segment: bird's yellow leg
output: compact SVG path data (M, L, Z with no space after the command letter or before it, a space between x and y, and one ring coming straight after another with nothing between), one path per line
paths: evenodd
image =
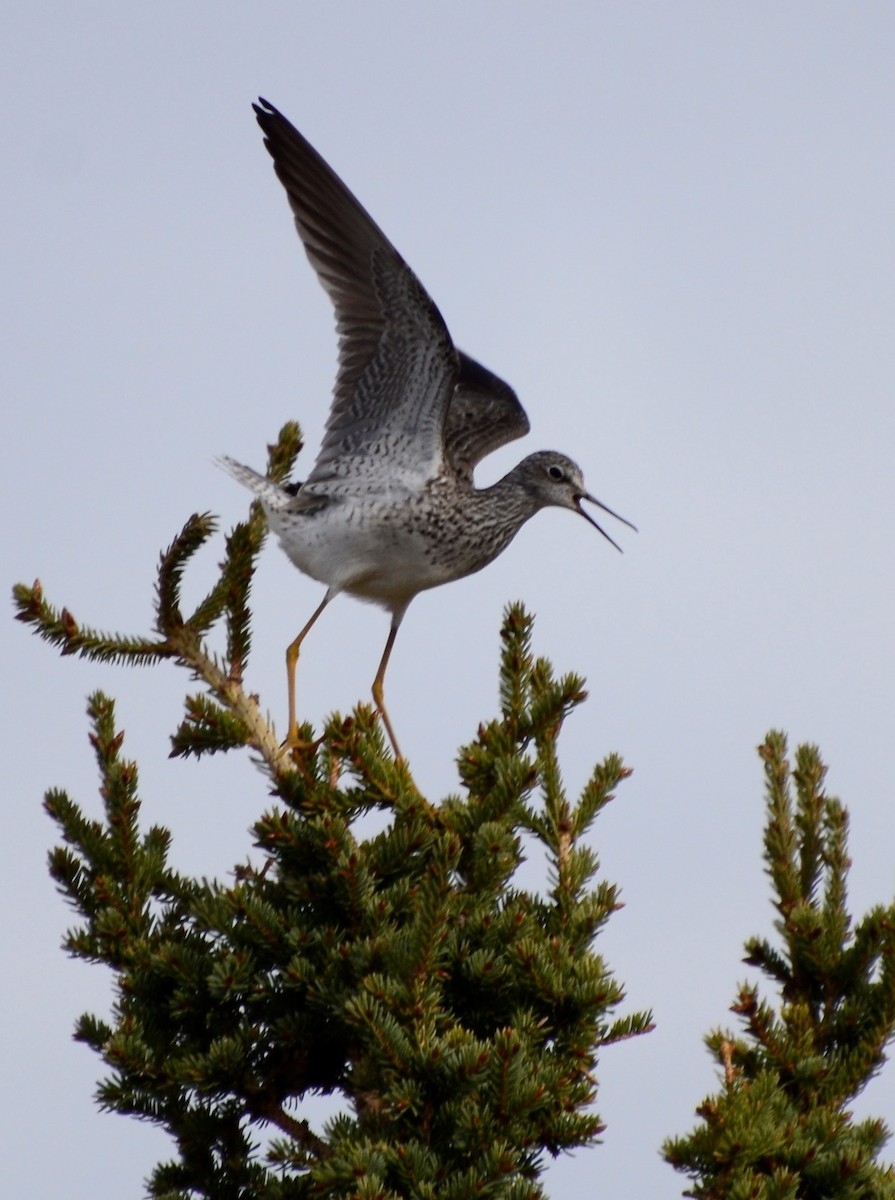
M331 597L328 592L309 620L286 650L288 705L288 729L284 746L289 749L307 749L309 744L302 741L299 735L296 712L295 691L295 678L300 649L302 642L329 602Z
M397 634L400 618L393 622L372 688L372 693L377 712L381 717L389 739L397 759L403 759L390 719L385 708L383 687L385 673L389 659Z

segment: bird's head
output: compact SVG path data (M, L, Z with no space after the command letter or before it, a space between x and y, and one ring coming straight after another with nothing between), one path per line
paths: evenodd
M597 499L587 491L582 472L578 465L566 456L554 451L543 451L534 454L525 459L518 468L522 485L536 503L538 508L552 506L570 509L592 524L617 550L622 550L615 541L582 506L583 501L589 502L636 531L636 526Z

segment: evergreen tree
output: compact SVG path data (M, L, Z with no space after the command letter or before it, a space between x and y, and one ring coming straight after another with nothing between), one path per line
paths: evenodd
M760 969L779 991L779 1007L760 999L757 987L743 984L732 1010L741 1018L743 1036L716 1029L705 1041L723 1071L721 1092L706 1099L697 1111L702 1123L688 1136L669 1140L664 1147L666 1159L695 1182L688 1195L705 1200L895 1200L895 1173L875 1161L889 1134L881 1120L855 1121L847 1106L885 1061L885 1048L895 1032L895 905L873 908L854 928L846 906L848 814L839 801L823 792L826 769L815 746L799 746L791 770L784 735L771 732L759 750L765 764L767 803L764 857L773 889L781 947L759 937L748 940L746 963Z
M555 679L548 662L531 658L531 620L518 605L508 609L502 633L501 711L459 755L461 793L433 806L419 794L407 766L386 752L373 711L361 705L349 719L331 718L318 742L305 724L306 751L287 754L244 680L250 646L249 589L266 528L259 506L228 537L219 579L188 618L181 611L180 584L190 558L215 530L209 516L193 516L160 560L154 636L124 637L92 631L45 601L39 584L14 589L19 617L65 653L135 664L173 658L207 686L189 697L171 752L186 757L246 747L258 757L275 801L253 828L264 866L242 865L230 884L186 878L168 867L169 833L156 825L142 831L136 766L122 757L112 700L97 692L89 706L105 816L91 821L63 791L49 792L45 804L65 842L51 854L51 873L80 918L65 940L72 955L111 967L116 982L111 1016L82 1015L75 1035L98 1052L109 1072L97 1092L102 1106L156 1122L172 1133L177 1157L156 1167L147 1187L152 1197L279 1200L288 1197L536 1198L546 1154L589 1144L601 1133L594 1068L601 1047L649 1029L648 1014L611 1018L624 993L594 948L594 939L618 904L615 886L595 879L598 863L583 838L627 771L614 754L596 768L576 804L567 800L558 765L557 739L564 720L586 695L577 676ZM550 887L542 897L513 883L526 835L539 843L550 867ZM290 423L270 452L269 475L284 480L299 449L298 427ZM312 1128L302 1104L313 1093L341 1100L340 1114L321 1129ZM364 838L356 830L357 820L374 809L383 815L381 832ZM222 622L227 649L214 655L207 634Z
M330 719L318 741L306 724L302 752L286 752L245 681L250 645L249 590L267 526L259 506L228 537L220 577L188 618L181 611L180 586L189 559L215 532L210 516L193 516L160 560L153 636L124 638L86 628L45 601L39 584L14 589L19 618L65 653L138 665L171 657L206 685L189 696L171 753L186 757L247 748L259 762L274 802L252 829L263 863L236 867L231 884L186 878L168 867L169 833L156 826L141 828L136 766L122 757L112 700L97 692L88 705L105 818L91 821L63 791L50 792L45 803L64 840L50 855L51 874L80 917L65 943L74 956L111 967L116 982L111 1015L82 1015L75 1035L98 1052L109 1072L97 1091L100 1105L158 1123L173 1135L177 1157L157 1167L147 1185L152 1197L285 1200L289 1197L401 1198L540 1197L545 1155L593 1143L601 1133L594 1070L601 1047L651 1028L647 1013L612 1019L624 994L593 945L618 902L615 886L596 880L597 858L581 841L627 771L614 754L596 768L576 804L565 796L556 745L563 722L586 694L575 675L556 680L548 663L531 657L531 620L518 605L508 609L502 631L501 716L483 727L457 759L462 793L434 805L419 794L406 764L391 757L370 707ZM766 859L781 946L755 937L745 958L779 989L777 1008L744 984L733 1007L743 1034L715 1030L706 1041L722 1072L720 1091L701 1104L697 1129L664 1145L665 1159L692 1179L690 1195L705 1200L895 1200L895 1172L876 1161L889 1133L880 1120L855 1121L847 1106L882 1065L895 1028L895 905L874 908L854 927L846 906L847 812L823 790L825 768L815 747L800 746L791 769L784 736L772 732L761 748L767 783ZM525 838L538 843L551 871L545 896L520 889L514 881ZM269 475L285 480L300 446L297 426L289 423L270 452ZM307 1118L305 1100L316 1093L336 1098L339 1114L318 1130ZM381 832L362 837L357 822L373 810L381 814ZM209 632L223 624L225 651L212 653Z

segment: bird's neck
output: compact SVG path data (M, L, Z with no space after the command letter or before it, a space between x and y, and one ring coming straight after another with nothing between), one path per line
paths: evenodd
M518 468L514 468L505 476L489 487L473 491L474 503L471 508L476 526L481 529L484 541L499 543L497 554L510 542L525 522L537 512L540 506L530 492L520 485Z

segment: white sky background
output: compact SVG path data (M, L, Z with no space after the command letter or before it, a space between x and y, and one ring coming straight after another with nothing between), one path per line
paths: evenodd
M405 620L386 682L390 712L419 784L434 800L456 788L454 752L496 708L497 635L504 602L519 597L537 614L536 650L587 676L593 696L564 731L563 766L572 792L610 749L636 769L594 831L606 877L621 884L626 905L598 944L637 1008L654 1007L657 1031L604 1053L600 1073L606 1144L552 1166L547 1183L554 1196L677 1197L686 1183L658 1158L661 1138L693 1127L693 1109L716 1082L701 1036L730 1017L746 936L767 932L773 916L761 863L762 775L754 747L771 725L820 744L852 819L851 902L856 913L892 896L893 468L895 349L895 11L890 4L567 3L563 4L80 4L8 6L0 36L3 281L3 581L43 579L48 596L87 623L134 633L149 629L156 557L192 511L214 510L227 527L244 515L249 496L211 463L220 452L263 466L265 445L290 416L303 422L311 464L328 408L336 346L329 305L305 259L248 105L260 92L303 130L381 224L433 295L458 343L517 387L534 433L485 464L485 482L537 447L563 449L581 463L592 491L640 526L639 536L615 526L623 557L568 512L541 513L485 573L417 599ZM65 660L10 620L0 623L9 717L3 954L4 1174L10 1195L133 1198L168 1141L149 1127L96 1112L90 1097L102 1064L69 1037L77 1014L106 1007L107 979L57 949L70 917L44 869L56 832L39 807L44 788L63 785L94 814L100 811L83 698L99 686L117 697L128 752L140 762L145 821L173 828L177 866L222 878L248 851L247 828L268 802L263 780L245 760L175 763L165 757L189 679L169 665L141 673ZM387 631L386 614L345 599L333 604L306 645L299 674L300 712L315 719L366 698ZM322 594L270 543L256 581L252 684L284 724L283 650ZM856 1106L895 1123L895 1078L890 1066ZM222 552L218 541L189 575L190 594L202 593Z

